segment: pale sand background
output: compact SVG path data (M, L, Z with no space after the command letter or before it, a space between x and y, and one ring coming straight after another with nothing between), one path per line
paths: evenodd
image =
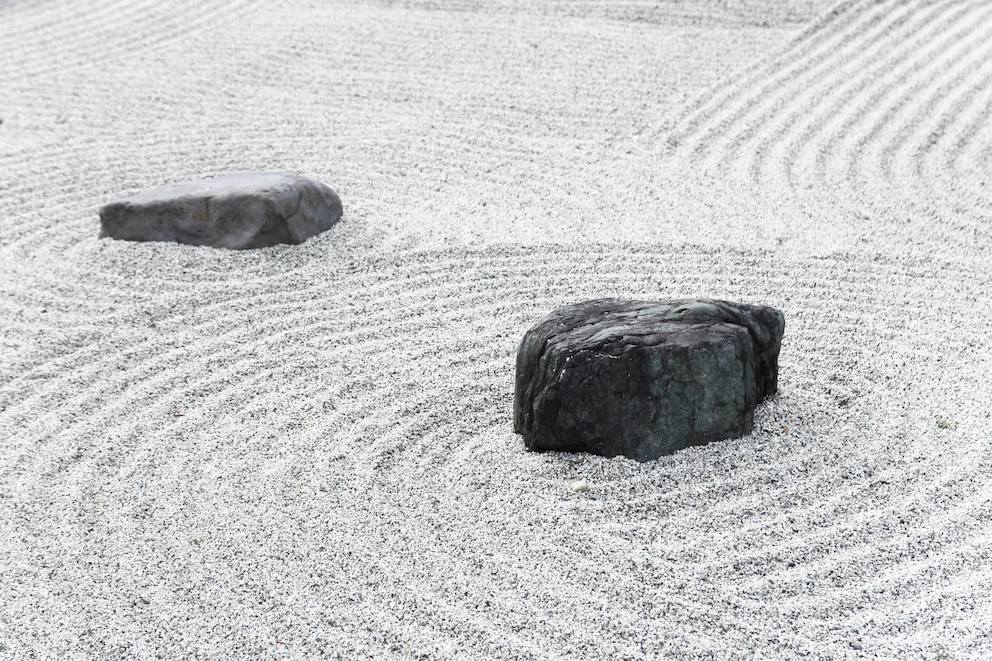
M630 658L989 658L992 654L992 264L992 4L985 2L662 1L462 0L428 2L0 0L0 657L23 658ZM775 305L788 317L778 396L759 410L755 434L652 462L525 452L510 426L513 358L523 330L558 305L601 295L659 298L699 294ZM234 169L284 169L320 178L340 192L347 214L339 227L305 244L246 253L96 240L98 206L157 184ZM590 481L588 493L569 488L576 476Z

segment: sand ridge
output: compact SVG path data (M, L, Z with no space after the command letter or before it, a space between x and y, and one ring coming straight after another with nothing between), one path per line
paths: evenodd
M13 658L286 657L297 658L982 658L990 654L992 491L988 428L992 274L988 253L987 5L980 2L902 2L786 3L798 20L761 27L762 3L697 3L698 19L658 19L667 3L625 3L657 20L625 20L608 3L541 3L538 9L475 3L213 3L189 29L161 20L191 9L177 1L132 13L126 3L100 3L86 31L72 26L60 4L22 1L0 6L4 43L15 44L0 61L0 79L10 82L0 125L0 646ZM758 409L755 434L651 462L526 452L511 428L513 357L524 330L554 307L594 296L663 298L698 295L774 305L786 313L779 395ZM287 169L318 177L338 189L347 209L341 225L303 245L245 252L97 240L96 208L106 200L173 180L244 168ZM45 30L61 45L44 54Z

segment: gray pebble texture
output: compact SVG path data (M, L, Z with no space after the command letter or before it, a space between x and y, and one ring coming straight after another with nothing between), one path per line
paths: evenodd
M0 0L0 659L37 659L656 660L935 659L988 661L992 656L992 262L991 4L986 0L618 0L568 3L557 0L89 0ZM598 298L661 300L690 296L763 303L787 317L776 395L759 404L748 437L691 447L649 462L584 453L530 452L513 429L514 360L523 332L555 308ZM299 172L331 185L347 206L337 226L301 244L235 251L171 243L100 240L96 209L111 200L161 185L246 170Z

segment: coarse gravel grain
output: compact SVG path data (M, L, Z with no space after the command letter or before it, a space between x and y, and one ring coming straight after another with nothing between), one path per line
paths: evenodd
M992 657L992 315L992 5L981 0L582 2L504 0L95 2L0 1L0 620L0 656L15 658L644 659L982 659ZM770 305L786 313L778 394L758 407L753 434L647 462L529 451L512 431L513 358L525 330L557 306L603 296L646 299L703 296ZM292 171L324 181L341 195L346 212L340 225L304 244L243 252L97 239L99 205L160 184L248 169Z

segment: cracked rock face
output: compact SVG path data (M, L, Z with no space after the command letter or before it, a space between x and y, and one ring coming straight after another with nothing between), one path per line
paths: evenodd
M514 427L532 450L585 451L610 457L622 455L641 461L651 460L689 446L741 436L751 431L756 403L777 391L778 358L784 329L784 314L772 308L703 298L660 302L602 299L580 303L557 310L527 331L518 351L514 408Z
M299 244L333 226L342 216L342 204L336 193L320 182L286 173L237 172L214 178L167 185L107 204L100 209L101 228L100 237L137 241L167 241L193 245L235 249L261 248L279 244Z

